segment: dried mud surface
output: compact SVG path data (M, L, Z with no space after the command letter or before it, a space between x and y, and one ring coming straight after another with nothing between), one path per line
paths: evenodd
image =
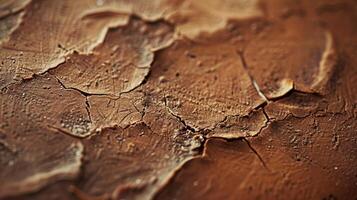
M206 0L75 0L52 1L42 0L0 0L0 199L68 199L93 200L126 199L293 199L357 199L357 2L353 0Z

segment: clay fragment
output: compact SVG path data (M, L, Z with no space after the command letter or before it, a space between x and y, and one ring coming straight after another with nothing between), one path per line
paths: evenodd
M62 87L55 77L47 74L42 76L38 76L34 79L10 86L2 91L0 99L1 103L1 125L5 127L9 131L17 130L17 131L21 132L21 126L15 126L19 123L34 123L39 128L50 129L57 132L61 132L76 137L83 137L88 136L91 132L92 123L88 112L86 108L85 97L75 90L69 90Z
M201 44L192 42L185 40L179 40L163 52L159 53L152 68L151 77L147 83L147 87L151 94L158 99L164 99L169 112L184 120L186 124L198 129L212 129L219 122L223 121L226 116L246 115L265 101L257 92L243 66L237 53L234 45L226 44L218 40L207 44Z
M123 93L126 93L138 87L144 80L150 71L150 67L154 57L154 52L166 47L171 44L173 37L173 31L172 27L165 23L147 23L136 18L131 20L128 25L120 28L110 30L107 35L103 43L94 49L92 54L82 54L76 53L68 57L65 62L50 72L57 76L67 87L78 89L86 93L93 94L107 94L117 96Z
M66 1L57 2L51 1L34 1L29 4L24 11L25 15L16 30L11 33L9 40L1 45L0 56L1 63L0 65L1 83L0 88L9 84L25 78L30 78L35 74L43 73L63 62L65 56L75 50L81 52L88 53L93 49L96 44L100 43L107 31L111 27L127 24L128 16L124 15L109 15L102 17L90 18L82 17L86 12L96 7L96 4L90 3L86 1ZM50 19L51 23L46 22Z

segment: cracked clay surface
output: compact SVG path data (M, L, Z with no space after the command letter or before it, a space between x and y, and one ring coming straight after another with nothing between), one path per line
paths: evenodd
M0 200L50 200L54 199L85 200L213 199L245 199L249 200L312 199L320 200L335 199L357 200L357 2L352 0L154 0L65 0L59 1L37 0L0 0Z

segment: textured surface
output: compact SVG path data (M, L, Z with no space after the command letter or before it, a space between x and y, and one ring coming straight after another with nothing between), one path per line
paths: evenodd
M89 200L120 199L286 199L357 199L357 3L353 0L154 0L65 0L59 1L37 0L0 0L0 199L72 199Z

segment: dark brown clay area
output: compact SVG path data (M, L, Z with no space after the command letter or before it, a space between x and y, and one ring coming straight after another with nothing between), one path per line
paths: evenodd
M0 0L0 199L13 200L27 199L104 200L239 199L256 200L305 199L328 200L336 199L357 200L357 2L353 0L175 0L63 0L59 1L39 0Z

